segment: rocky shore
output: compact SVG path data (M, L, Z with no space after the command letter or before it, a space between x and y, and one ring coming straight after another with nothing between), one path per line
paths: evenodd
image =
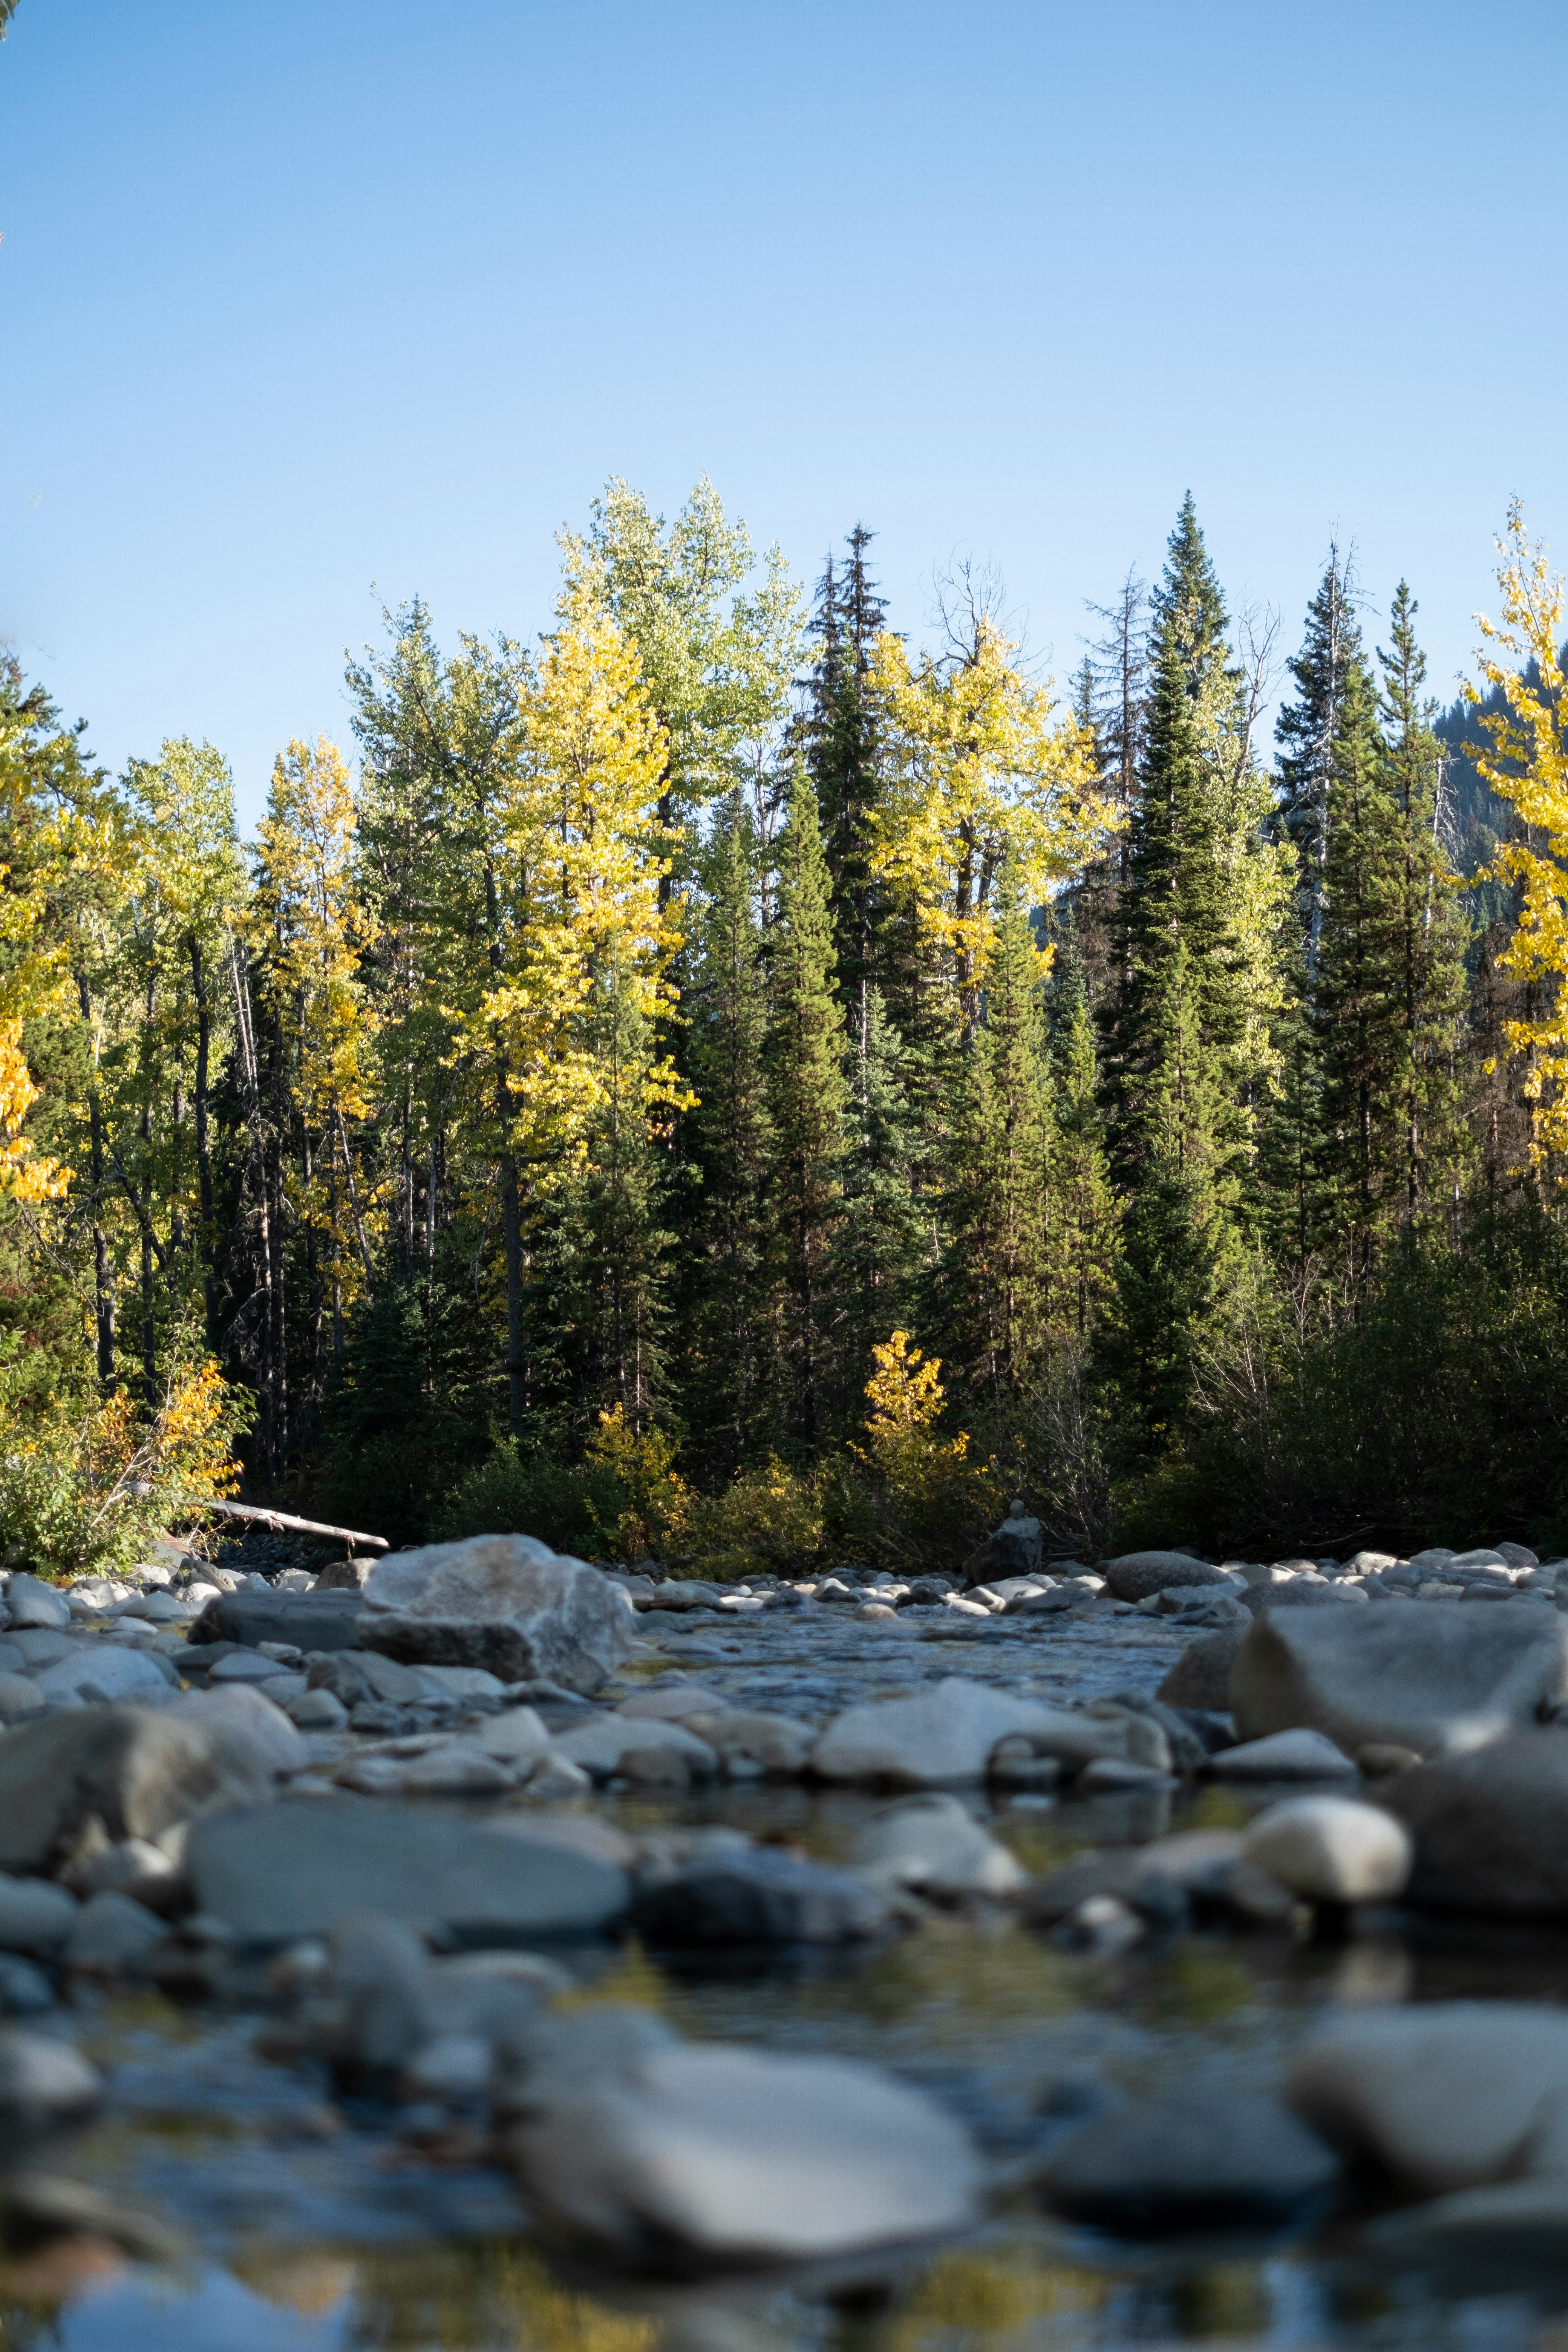
M0 1664L0 2098L10 2151L0 2206L12 2247L101 2240L142 2261L194 2231L188 2199L171 2213L104 2158L146 2090L105 2023L148 2000L246 2100L282 2095L424 2183L395 2227L441 2237L455 2177L481 2224L622 2296L789 2279L794 2293L870 2292L1027 2222L1079 2269L1222 2242L1375 2275L1568 2298L1568 2018L1552 1997L1568 1903L1568 1568L1516 1547L1252 1564L1150 1551L1089 1567L1041 1561L1038 1527L1018 1507L960 1573L903 1580L846 1564L821 1577L726 1585L574 1562L526 1538L486 1538L324 1570L242 1574L168 1546L123 1584L5 1579ZM1196 1968L1296 1987L1257 2044L1222 2055L1200 2035L1141 2068L1110 2023L1128 2001ZM945 2027L877 2053L810 2027L802 1986L849 2014L912 1982L966 2018L961 2063L931 2063ZM1024 1990L994 2031L974 2026L974 1984L1005 1962ZM278 2204L252 2182L204 2235L218 2250ZM1378 2343L1350 2316L1321 2340Z

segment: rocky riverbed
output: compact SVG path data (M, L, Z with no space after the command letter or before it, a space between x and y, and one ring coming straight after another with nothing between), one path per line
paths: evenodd
M1176 1552L1042 1568L1037 1528L1019 1509L959 1574L905 1581L860 1570L728 1586L585 1567L510 1537L325 1570L215 1568L171 1545L124 1584L6 1580L0 1658L1 2344L276 2351L342 2346L761 2352L833 2342L849 2352L1169 2345L1559 2347L1568 2336L1568 1568L1512 1547L1393 1559L1210 1564Z

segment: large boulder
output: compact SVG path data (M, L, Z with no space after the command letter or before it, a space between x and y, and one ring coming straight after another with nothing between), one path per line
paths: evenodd
M983 1777L993 1751L1003 1739L1022 1736L1036 1752L1077 1766L1102 1757L1144 1761L1152 1759L1142 1751L1152 1733L1165 1746L1157 1727L1121 1709L1108 1710L1105 1716L1054 1708L954 1675L908 1697L860 1703L842 1711L828 1727L811 1755L811 1769L828 1780L882 1782L910 1788L932 1787Z
M511 2145L526 2192L573 2231L643 2261L717 2266L836 2255L964 2228L976 2215L981 2169L964 2127L924 2095L868 2064L836 2058L776 2055L726 2044L679 2043L633 2053L623 2066L563 2068L551 2102L516 2131Z
M1286 2079L1285 2096L1300 2116L1357 2161L1374 2164L1404 2187L1436 2195L1529 2172L1563 2171L1568 2149L1568 2019L1558 2010L1524 2002L1460 2000L1334 2017L1301 2048Z
M1184 1553L1151 1550L1126 1555L1100 1564L1100 1571L1114 1597L1132 1603L1171 1587L1194 1587L1201 1585L1228 1585L1229 1580L1217 1569Z
M1221 1713L1228 1712L1230 1671L1247 1629L1238 1622L1203 1635L1187 1644L1157 1687L1156 1699L1171 1707Z
M127 1838L153 1838L216 1805L255 1805L272 1795L275 1783L269 1761L228 1726L181 1718L177 1706L153 1711L130 1706L74 1709L19 1727L0 1738L0 1869L43 1872L68 1854L89 1822L96 1822L111 1844Z
M990 1537L987 1583L1000 1578L1038 1574L1042 1564L1042 1529L1038 1518L1027 1513L1021 1498L1014 1499L1008 1517Z
M1230 1675L1230 1698L1239 1738L1249 1740L1295 1727L1315 1727L1351 1756L1368 1744L1395 1744L1427 1757L1477 1748L1532 1723L1568 1695L1568 1621L1552 1610L1530 1606L1485 1612L1446 1601L1412 1608L1272 1610L1254 1622L1238 1649Z
M502 1943L542 1934L593 1934L626 1910L630 1895L626 1872L591 1851L521 1823L501 1830L469 1823L447 1814L379 1801L285 1800L269 1806L239 1808L197 1822L187 1844L184 1864L201 1910L226 1922L245 1940L260 1943L285 1942L324 1933L347 1910L373 1910L416 1923L437 1923L475 1941Z
M893 1907L886 1892L855 1871L839 1869L776 1848L758 1847L701 1854L647 1886L637 1896L637 1924L660 1941L691 1945L834 1943L877 1935L889 1926Z
M1542 1917L1568 1916L1568 1729L1554 1727L1527 1731L1471 1753L1445 1757L1397 1775L1386 1784L1383 1801L1415 1840L1415 1860L1408 1895L1417 1906Z
M46 1666L33 1678L42 1697L79 1695L85 1701L111 1701L130 1698L138 1694L163 1693L170 1687L172 1674L153 1654L97 1638L82 1641L70 1654Z
M67 1593L18 1570L5 1580L5 1596L8 1622L13 1628L64 1631L72 1622Z
M357 1647L361 1597L358 1588L299 1592L283 1587L265 1591L248 1586L209 1601L192 1629L191 1641L198 1645L225 1640L254 1648L264 1643L290 1644L307 1653L346 1650Z
M1110 2229L1138 2233L1281 2223L1322 2202L1336 2184L1341 2168L1332 2149L1273 2098L1218 2090L1190 2089L1182 2095L1138 2102L1091 2118L1051 2153L1041 2178L1051 2200L1070 2216Z
M364 1591L357 1643L405 1663L477 1667L497 1674L504 1682L547 1679L581 1693L595 1692L628 1655L634 1636L635 1614L624 1589L604 1574L526 1536L484 1536L389 1556L379 1561Z

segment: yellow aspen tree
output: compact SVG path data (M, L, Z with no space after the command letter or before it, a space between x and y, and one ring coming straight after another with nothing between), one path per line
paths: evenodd
M1564 598L1563 576L1552 572L1543 545L1528 538L1520 502L1510 504L1497 576L1503 604L1500 622L1477 615L1484 641L1477 660L1486 684L1503 692L1506 709L1479 718L1489 742L1477 756L1478 770L1495 792L1513 805L1525 829L1523 837L1500 845L1491 871L1519 887L1520 908L1514 933L1499 961L1515 979L1543 985L1542 1008L1531 1017L1508 1021L1503 1027L1511 1052L1528 1062L1522 1088L1531 1112L1531 1162L1541 1172L1552 1155L1568 1152L1568 758L1563 731L1568 722L1568 679L1561 652ZM1479 705L1480 689L1467 684L1466 699Z
M1012 659L1017 648L989 619L980 614L963 654L911 664L902 640L886 632L876 642L870 679L887 730L889 762L884 799L876 814L875 866L893 890L913 900L921 929L956 986L964 1029L973 1024L1002 862L1011 847L1026 904L1037 904L1097 852L1122 820L1113 803L1093 786L1092 732L1068 713L1059 713L1048 682L1032 685Z
M511 1427L520 1428L523 1405L521 1255L524 1194L534 1202L582 1166L593 1120L614 1101L637 1118L690 1101L668 1057L652 1049L655 1025L675 1004L668 967L679 944L673 901L660 902L675 833L658 816L668 758L666 737L642 681L639 654L584 581L569 579L558 609L559 625L521 692L521 752L495 801L496 868L501 912L492 980L471 1023L487 1041L496 1074L496 1112L504 1167ZM611 985L650 1039L646 1055L606 1057L595 1034L595 990Z

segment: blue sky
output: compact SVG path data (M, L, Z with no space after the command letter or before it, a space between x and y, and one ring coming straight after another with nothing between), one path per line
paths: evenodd
M805 575L857 519L871 526L895 623L920 632L933 570L957 552L995 560L1037 653L1064 675L1080 656L1085 597L1108 598L1130 562L1150 572L1189 484L1230 595L1279 606L1292 645L1331 534L1353 542L1373 606L1407 572L1443 698L1468 656L1510 494L1566 562L1563 147L1568 19L1559 1L1060 5L731 5L369 0L22 0L0 61L0 629L113 766L175 732L207 736L233 760L244 817L255 820L274 752L291 733L347 732L342 656L377 630L378 603L424 593L438 628L536 632L549 618L556 530L616 472L671 510L699 472Z

